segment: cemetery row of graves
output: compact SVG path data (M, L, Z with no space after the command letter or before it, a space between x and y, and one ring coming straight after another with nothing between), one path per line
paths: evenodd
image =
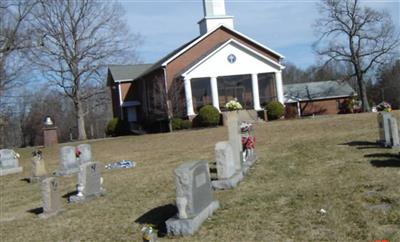
M236 112L228 112L226 118L227 141L218 141L214 147L214 160L210 162L194 157L190 161L181 163L174 170L175 190L176 188L174 215L164 219L166 236L185 236L194 235L200 228L220 207L220 202L214 197L214 190L224 190L237 189L238 185L245 179L251 179L250 167L253 167L257 158L255 150L256 134L253 129L253 125L241 122ZM82 144L75 146L69 145L60 147L58 168L54 173L48 172L42 152L35 150L31 159L32 165L31 176L27 179L30 184L40 184L42 211L37 213L38 219L50 220L68 210L70 205L64 206L62 200L65 197L69 204L89 204L113 192L104 189L104 184L108 183L102 176L103 164L94 160L91 145L87 144ZM395 149L400 147L399 132L396 118L388 112L381 112L377 116L379 135L376 143L383 147ZM1 176L12 176L18 180L17 174L22 172L22 168L18 164L18 154L12 150L0 150ZM63 180L71 177L76 180L76 190L71 192L66 196L61 196L59 187ZM149 226L145 226L143 230L143 239L149 241L155 241L158 233ZM165 216L156 214L153 216Z

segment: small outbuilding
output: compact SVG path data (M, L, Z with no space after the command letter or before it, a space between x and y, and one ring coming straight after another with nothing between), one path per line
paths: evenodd
M335 80L337 81L326 81L303 83L284 85L284 97L286 109L286 118L300 117L304 116L333 114L346 113L348 109L348 105L356 94L355 90L345 81Z

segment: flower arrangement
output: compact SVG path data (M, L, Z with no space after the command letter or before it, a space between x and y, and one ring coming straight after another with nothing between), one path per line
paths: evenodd
M239 110L243 109L242 105L238 102L236 98L232 100L227 103L226 103L225 107L230 111Z
M378 107L376 107L378 111L391 112L392 110L391 105L388 103L384 101L382 102L381 103L376 106Z

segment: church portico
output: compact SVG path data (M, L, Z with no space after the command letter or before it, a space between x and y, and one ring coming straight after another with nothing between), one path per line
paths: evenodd
M186 82L196 81L196 87L185 83L185 91L187 98L186 107L188 116L192 116L199 107L207 104L211 104L219 110L223 110L226 103L232 99L236 99L247 109L262 110L261 104L275 99L283 102L283 95L279 95L279 90L283 91L281 73L283 66L276 62L233 39L230 39L210 53L196 62L181 74ZM260 87L259 75L263 83ZM191 90L186 90L190 86ZM260 99L260 91L262 94ZM197 90L192 89L197 88Z
M274 100L279 100L279 97L276 92L277 81L276 77L280 72L273 72L269 73L257 73L226 76L210 77L198 77L190 79L186 78L184 79L185 85L185 92L187 112L188 116L194 116L201 106L212 105L220 111L225 109L225 104L231 100L236 99L240 102L245 109L253 109L258 111L262 109L261 105ZM259 86L259 76L263 83Z

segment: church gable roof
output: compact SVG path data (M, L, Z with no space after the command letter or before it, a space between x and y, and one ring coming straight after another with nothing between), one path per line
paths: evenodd
M218 44L213 48L187 66L179 75L185 76L198 77L207 74L212 76L225 75L240 74L246 71L259 73L268 71L273 72L280 70L284 68L281 64L266 56L261 54L237 40L233 39L230 39L225 42ZM234 62L228 63L228 61L224 61L230 54L234 56L235 60ZM236 65L236 57L238 57L237 64L239 65ZM214 67L218 65L218 69ZM245 67L245 71L243 69Z
M187 51L195 45L201 41L214 33L219 29L223 29L231 33L232 34L239 36L245 40L258 47L264 50L272 55L277 57L277 59L281 59L285 57L284 56L263 45L247 36L233 29L227 27L223 25L221 25L209 32L193 40L183 48L179 48L181 49L175 53L168 58L163 58L166 60L160 65L165 66L178 57Z
M239 37L245 41L250 45L254 46L258 49L262 50L274 57L274 61L278 64L283 57L284 56L274 51L250 38L244 35L239 32L229 28L223 25L221 25L213 30L203 35L197 37L179 47L168 54L153 64L148 64L138 71L131 70L129 71L122 71L126 73L126 74L131 73L131 79L134 80L146 76L154 71L166 66L173 61L192 49L203 40L212 35L218 30L222 30L233 36ZM222 43L215 43L210 49L204 50L204 53L194 58L196 60L198 60L210 53L219 47L227 41L223 41ZM194 64L193 61L186 63L187 67L183 68L186 69ZM182 73L183 69L179 71ZM130 66L126 68L131 68Z

